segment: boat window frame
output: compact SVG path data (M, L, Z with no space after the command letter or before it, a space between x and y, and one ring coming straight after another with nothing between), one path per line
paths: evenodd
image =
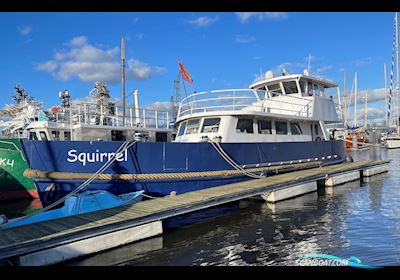
M239 134L254 134L254 119L243 117L238 117L237 120L235 128L235 132ZM241 129L238 129L239 121L251 121L252 126L251 127L251 132L247 132L246 128L245 131L241 131Z
M39 140L38 136L36 132L37 131L29 131L29 140ZM34 135L34 137L31 136Z
M284 92L285 95L298 94L299 94L299 89L298 85L296 81L296 79L294 79L292 80L282 81L282 85ZM288 83L294 83L296 88L296 91L298 92L292 92L288 93L286 90L285 84L287 84Z
M269 119L270 120L266 119L260 119L258 120L257 121L257 130L258 134L263 135L272 135L273 133L273 121ZM270 133L262 133L261 129L260 122L269 122L270 124L270 129L269 127ZM269 128L265 129L263 130L269 130L267 129Z
M296 122L289 122L290 130L291 135L303 135L302 129L301 128L300 123ZM293 130L292 127L293 125L297 128L300 133L297 133L293 134Z
M268 88L269 97L272 97L282 95L284 94L284 92L281 82L276 82L278 83L272 83L268 85L266 85L267 90ZM271 90L269 87L273 85L279 85L279 90L278 92L276 91Z
M40 131L39 132L40 140L43 141L48 141L48 137L46 131L42 130ZM44 134L44 138L43 136Z
M209 118L204 118L202 122L200 133L216 133L220 130L219 129L221 122L221 117L211 117ZM211 126L212 127L211 131L204 131L206 121L208 120L212 120L213 119L217 119L219 120L217 126L216 124ZM213 130L215 127L216 125L216 131L213 131ZM210 125L207 126L210 127Z
M72 139L71 134L71 132L69 131L63 131L63 137L64 141L70 141ZM69 134L69 136L67 140L66 134Z
M188 120L186 126L185 135L198 134L200 129L201 122L201 118L193 118ZM196 121L196 120L198 121L197 124L188 125L192 121ZM192 129L192 131L188 130L191 129ZM190 133L187 132L189 131ZM195 128L197 129L194 129Z
M60 137L61 135L59 130L51 130L51 133L50 131L52 138L52 140L59 141L62 139ZM55 136L58 134L58 137Z
M289 130L288 129L288 122L286 121L287 122L283 121L275 121L275 129L276 135L288 135ZM278 128L277 124L284 124L282 123L286 124L286 133L278 133Z
M183 121L185 122L180 123L178 130L178 134L177 135L178 137L181 136L185 135L185 133L187 125L187 121ZM183 130L182 132L182 128L183 126Z

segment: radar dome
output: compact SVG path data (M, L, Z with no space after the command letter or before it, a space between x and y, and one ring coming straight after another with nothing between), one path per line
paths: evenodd
M265 74L265 78L268 79L273 78L273 72L271 71L267 71Z

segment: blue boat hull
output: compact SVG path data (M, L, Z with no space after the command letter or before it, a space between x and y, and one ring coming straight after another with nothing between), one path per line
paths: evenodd
M102 173L121 174L125 173L136 174L194 172L228 170L234 169L221 156L210 143L138 142L133 145L108 168ZM81 141L42 141L22 140L22 146L30 168L39 170L64 172L95 173L107 160L110 154L116 151L123 143L118 141L111 142ZM332 164L345 161L346 156L343 141L316 141L312 142L249 143L221 143L223 150L236 162L247 167L255 167L259 164L277 163L285 161L321 161L325 164ZM135 191L144 190L146 194L157 196L165 196L174 191L178 194L216 186L252 179L244 175L226 176L203 178L160 180L156 181L152 180L95 180L85 189L90 190L105 190L117 195ZM51 179L34 179L43 204L46 205L65 195L82 184L85 180Z

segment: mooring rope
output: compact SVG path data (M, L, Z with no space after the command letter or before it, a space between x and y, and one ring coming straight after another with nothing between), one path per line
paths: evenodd
M225 161L237 170L241 171L243 174L249 177L257 179L264 178L264 176L262 176L250 173L249 171L244 169L231 158L227 155L225 151L224 151L219 143L211 140L208 140Z

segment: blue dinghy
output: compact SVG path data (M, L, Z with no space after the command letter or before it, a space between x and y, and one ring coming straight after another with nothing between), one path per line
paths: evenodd
M140 201L142 198L143 191L132 192L116 196L104 190L91 190L72 195L66 199L63 207L36 214L30 217L21 217L13 219L7 221L7 220L3 214L2 220L7 224L3 224L1 228L9 228L27 224L29 224L49 220L66 217L91 212L115 207L127 204L131 204Z

